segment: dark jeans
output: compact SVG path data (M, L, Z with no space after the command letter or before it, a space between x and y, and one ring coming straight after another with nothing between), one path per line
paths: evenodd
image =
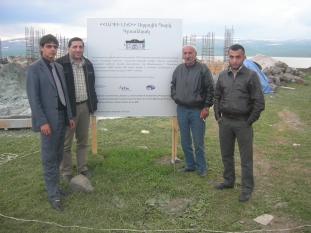
M234 159L235 141L237 138L240 154L242 173L241 182L242 180L242 192L251 193L254 189L253 166L253 130L252 126L248 125L245 120L235 120L224 117L218 121L219 127L219 134L220 146L222 157L223 164L224 168L223 176L225 184L233 187L235 182L235 164Z
M205 123L201 118L200 120L200 114L201 110L197 109L190 109L177 105L177 114L179 129L180 129L181 141L185 159L186 164L186 168L193 170L197 169L198 172L202 172L206 171L206 161L204 145ZM194 156L192 144L192 138L193 136L193 141L195 152L195 158Z

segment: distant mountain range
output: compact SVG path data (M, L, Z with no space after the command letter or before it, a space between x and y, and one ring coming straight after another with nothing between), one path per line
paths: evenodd
M262 54L267 56L276 57L311 57L311 38L307 39L298 39L279 41L281 40L271 40L243 39L239 39L235 38L233 43L238 43L245 47L247 57L248 56L254 56L257 54ZM7 40L1 41L2 53L2 57L11 56L20 56L18 55L26 56L26 43L25 38L16 38L18 39ZM222 56L224 52L224 40L222 39L214 38L214 56ZM202 56L202 43L200 38L196 38L196 47L198 52L198 56ZM85 55L87 55L87 39L83 39L85 42Z

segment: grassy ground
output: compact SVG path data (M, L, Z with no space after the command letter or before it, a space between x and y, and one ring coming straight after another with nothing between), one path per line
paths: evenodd
M236 159L237 181L234 189L219 191L212 187L221 180L223 168L219 148L218 127L212 115L208 118L205 142L209 173L203 180L194 173L181 174L174 171L183 166L183 162L175 166L170 165L172 117L123 118L98 121L97 127L98 141L98 155L92 155L89 147L89 167L95 175L90 180L95 190L91 193L75 193L62 199L65 211L60 213L52 209L44 189L39 148L39 136L28 129L18 130L0 131L0 232L154 232L226 232L311 232L311 149L311 88L307 86L289 83L295 90L278 89L276 93L265 95L266 107L259 121L254 124L254 153L255 189L250 200L244 204L237 200L241 187L239 154L236 150ZM275 218L266 226L256 223L253 219L263 214L270 214ZM183 159L183 153L178 142L178 157ZM61 187L66 189L69 185L61 181ZM140 134L141 130L148 130L151 134ZM306 80L311 83L310 75ZM300 146L293 146L294 142Z

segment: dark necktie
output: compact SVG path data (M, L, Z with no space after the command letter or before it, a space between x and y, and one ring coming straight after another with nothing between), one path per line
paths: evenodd
M66 103L63 90L60 82L59 77L58 77L56 72L54 63L50 63L51 67L52 67L52 71L53 77L54 78L57 89L61 103L65 106L66 106Z

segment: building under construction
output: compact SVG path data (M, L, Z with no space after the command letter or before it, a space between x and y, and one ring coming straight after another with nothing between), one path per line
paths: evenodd
M234 33L233 26L232 29L229 29L225 28L224 39L223 55L223 59L222 61L218 60L215 59L214 51L215 47L215 33L213 32L209 32L205 35L196 37L198 36L192 34L183 36L183 46L190 45L195 46L198 51L200 47L201 49L201 54L198 54L197 58L202 62L204 62L210 69L212 73L213 74L217 74L221 72L228 64L228 55L227 55L229 47L233 44L233 39ZM202 40L199 42L197 38Z
M233 25L231 29L229 29L225 28L224 40L224 44L223 59L223 63L228 63L228 50L233 43L234 32Z
M206 35L203 35L202 38L202 60L205 61L205 60L210 61L214 61L215 57L214 54L214 49L215 39L214 41L215 34L214 32L210 32Z
M40 45L40 41L41 37L45 35L45 31L43 28L42 31L35 31L33 27L27 28L29 27L25 27L25 31L26 51L26 57L37 58L41 57ZM58 58L67 54L67 49L68 39L65 38L60 35L56 34L56 37L59 42L59 48L55 57L56 58Z

